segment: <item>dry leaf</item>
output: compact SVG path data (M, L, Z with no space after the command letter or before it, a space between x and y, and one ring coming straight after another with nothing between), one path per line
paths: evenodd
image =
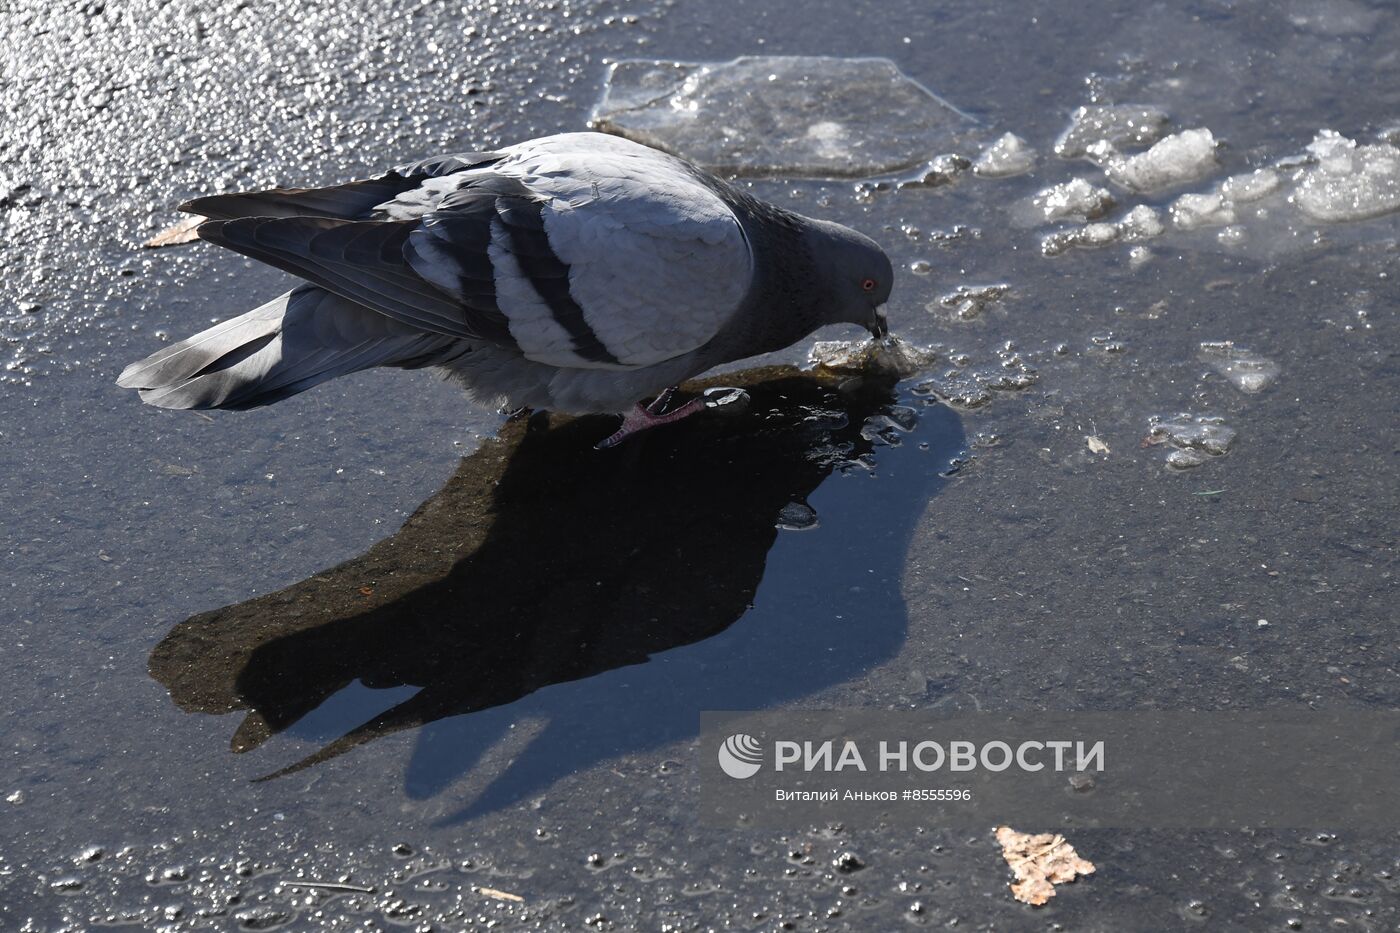
M196 231L198 226L209 219L196 215L191 215L173 226L164 230L143 244L144 248L158 248L183 244L195 241L198 237Z
M1087 436L1086 440L1089 450L1095 454L1106 454L1110 453L1110 449L1106 443L1100 438L1096 436Z
M1016 879L1010 886L1015 899L1033 906L1042 906L1055 894L1054 885L1073 881L1078 875L1087 875L1095 871L1095 866L1079 856L1063 837L1057 834L1022 834L1004 825L994 830L1005 859Z
M514 902L523 902L524 898L519 895L487 887L480 886L475 889L479 894L499 900Z

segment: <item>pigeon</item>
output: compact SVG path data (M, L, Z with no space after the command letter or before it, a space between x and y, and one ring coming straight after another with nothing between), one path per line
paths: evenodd
M403 165L377 177L323 188L284 188L209 196L186 202L180 210L207 218L197 229L198 237L292 273L305 282L272 301L167 347L124 369L117 382L154 407L247 410L277 402L329 379L371 367L436 368L461 384L473 402L509 409L622 414L621 428L598 446L610 446L642 430L688 417L712 404L702 396L668 411L675 386L713 367L790 346L826 324L855 323L881 338L889 332L884 310L893 282L892 263L876 243L853 229L769 204L675 156L608 133L582 132L544 136L492 151L449 154Z

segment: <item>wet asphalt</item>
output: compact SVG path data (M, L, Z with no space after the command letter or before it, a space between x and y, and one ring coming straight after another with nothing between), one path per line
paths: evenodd
M1149 103L1222 139L1219 177L1297 154L1321 127L1368 139L1400 122L1400 27L1390 7L1351 0L1290 4L725 4L577 2L272 6L98 1L61 7L25 2L0 9L0 342L5 538L0 581L0 929L279 929L902 929L1400 929L1400 838L1341 830L1077 833L1072 841L1099 869L1037 910L1014 902L993 837L914 825L720 833L695 825L697 712L709 708L913 706L943 710L1178 708L1392 708L1400 704L1394 604L1400 228L1393 216L1224 247L1211 235L1169 235L1135 268L1123 246L1046 258L1012 206L1042 186L1093 171L1048 154L1074 107L1095 100ZM284 276L205 245L142 251L184 198L211 191L347 179L432 151L484 147L585 125L612 58L717 59L750 54L883 55L992 129L1015 131L1041 153L1032 175L872 193L845 181L755 180L755 193L861 228L886 244L901 274L889 320L911 342L940 345L950 365L897 386L832 387L774 369L720 379L750 383L751 408L621 450L610 467L586 449L608 422L504 422L425 373L364 373L262 411L207 416L149 410L112 384L122 366L161 344L279 293ZM1219 416L1239 433L1229 452L1192 470L1169 471L1149 425L1179 413ZM1276 383L1245 395L1200 359L1201 341L1235 340L1281 365ZM938 309L957 285L1008 284L1007 296L967 322ZM854 426L876 414L895 414L900 430L866 436ZM801 362L806 346L764 363Z

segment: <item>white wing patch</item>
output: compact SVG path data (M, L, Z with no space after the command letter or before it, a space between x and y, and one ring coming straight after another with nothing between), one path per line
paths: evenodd
M551 365L570 368L593 365L574 351L571 335L556 320L551 310L523 273L516 258L510 251L510 235L500 221L493 221L489 254L495 273L495 286L497 305L506 317L510 333L525 358Z
M570 267L570 290L587 323L623 368L648 366L688 353L714 337L740 305L752 279L752 260L744 233L726 203L693 177L682 163L652 149L615 137L587 133L556 136L511 147L512 157L492 167L495 172L512 175L537 194L551 199L543 211L546 234L556 255ZM501 295L502 274L498 271L498 294L517 340L515 314L522 315L522 329L541 349L520 345L526 357L559 366L609 368L615 364L583 361L569 350L567 360L560 355L558 334L541 323L550 310L526 282L534 302L508 307ZM493 237L492 260L496 263L499 241Z

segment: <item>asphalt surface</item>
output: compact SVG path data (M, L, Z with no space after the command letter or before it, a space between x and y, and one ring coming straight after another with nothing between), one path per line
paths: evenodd
M144 2L0 7L0 393L5 543L0 588L0 929L293 929L902 929L1400 929L1400 838L1356 831L1078 832L1071 841L1098 868L1039 909L1016 903L994 838L915 825L720 832L694 822L699 709L905 705L956 710L1176 708L1393 708L1400 704L1394 590L1399 233L1395 215L1224 246L1212 234L1164 236L1137 265L1124 246L1045 257L1013 206L1040 187L1093 171L1049 154L1074 107L1096 100L1153 104L1223 140L1215 178L1296 155L1322 127L1370 140L1400 122L1400 26L1391 7L1352 0L1289 4L946 4L344 3L291 7ZM611 58L718 60L752 54L883 55L991 129L1015 131L1041 154L1031 175L871 192L846 181L755 180L754 192L876 235L901 269L890 325L914 344L939 344L948 365L894 387L817 385L780 370L720 379L751 383L749 409L647 440L604 469L586 445L608 422L502 422L425 373L360 373L261 412L207 416L150 410L112 384L121 367L161 344L279 293L286 277L207 246L142 251L184 198L209 191L349 179L428 152L493 145L585 125ZM1220 417L1239 434L1228 452L1188 471L1169 471L1150 424L1183 413ZM1280 365L1275 384L1243 394L1200 358L1201 341L1235 340ZM938 298L967 285L1008 284L1007 296L968 322L942 311ZM879 435L855 427L882 412L903 425ZM871 100L869 132L897 134ZM765 363L802 361L805 345Z

